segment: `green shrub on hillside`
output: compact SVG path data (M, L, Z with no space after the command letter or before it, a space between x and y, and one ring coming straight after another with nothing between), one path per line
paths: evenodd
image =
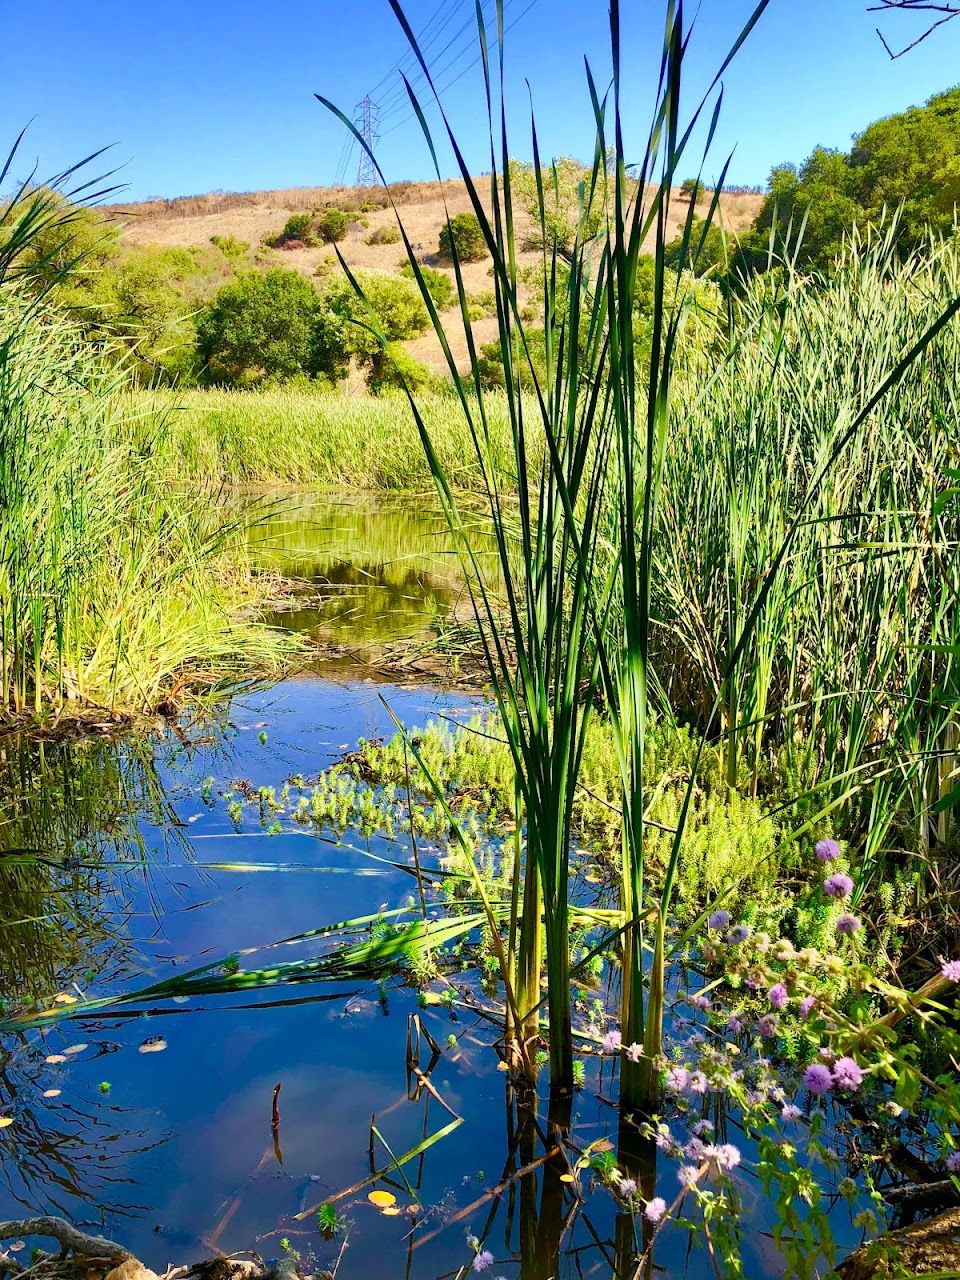
M415 392L423 391L429 384L432 376L429 368L413 356L400 343L392 343L377 352L372 359L368 379L368 386L374 394L380 394L405 387L408 391Z
M309 246L313 246L318 242L317 233L312 216L304 212L291 215L280 232L272 237L268 238L266 242L270 247L278 248L299 243Z
M344 275L332 281L322 295L321 309L315 328L315 366L335 377L342 375L349 360L355 359L361 364L369 364L383 347L378 332L389 342L401 341L422 334L430 321L417 286L409 280L379 272L359 272L356 277L365 294L366 304L358 297L352 283Z
M337 208L332 207L323 210L316 216L316 228L324 242L335 243L342 241L347 234L350 224L350 220L347 214Z
M377 228L368 235L365 240L366 244L371 245L381 245L399 243L401 236L399 229L396 225L388 224L388 225Z
M248 242L242 241L230 235L212 235L209 242L219 250L230 262L237 262L245 257L250 247Z
M444 272L421 264L420 270L424 283L438 311L444 310L452 304L455 292L453 279ZM413 269L409 261L405 259L400 263L400 274L410 280L414 279Z
M457 258L462 262L480 261L488 255L487 246L479 220L475 214L465 212L452 217L441 229L439 239L439 256L444 260L453 261L455 247Z
M197 321L197 352L207 382L244 386L313 372L314 328L320 306L320 299L313 285L297 272L274 267L265 273L251 272L240 276L223 287Z

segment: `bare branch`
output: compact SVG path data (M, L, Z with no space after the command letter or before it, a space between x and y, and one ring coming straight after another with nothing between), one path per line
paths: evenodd
M951 0L939 3L934 0L877 0L877 2L868 6L868 11L886 13L895 11L939 16L929 20L925 29L912 41L895 52L891 47L881 30L877 27L877 33L890 60L896 60L916 48L933 34L936 30L960 15L960 0Z
M0 1240L16 1237L42 1236L56 1240L64 1252L72 1250L75 1254L106 1259L117 1264L133 1257L127 1250L104 1238L88 1235L78 1230L64 1219L52 1216L44 1216L35 1218L0 1222Z

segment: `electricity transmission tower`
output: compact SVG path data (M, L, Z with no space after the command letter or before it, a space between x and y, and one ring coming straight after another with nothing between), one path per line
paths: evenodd
M379 110L368 94L356 105L354 115L354 124L369 151L373 151L379 139ZM375 185L377 179L377 174L372 160L366 149L361 148L357 176L357 186Z

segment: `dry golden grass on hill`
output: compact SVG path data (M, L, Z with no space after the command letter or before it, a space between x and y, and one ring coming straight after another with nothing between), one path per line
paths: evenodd
M379 228L395 225L395 215L390 207L359 213L362 205L384 198L380 188L307 187L248 193L218 193L114 206L104 210L122 221L124 239L131 244L185 247L207 245L212 236L231 236L248 243L264 265L280 265L314 278L327 259L336 259L333 246L261 249L264 239L278 232L291 214L331 206L357 213L358 220L338 246L351 269L396 272L404 254L403 244L366 244L367 238ZM390 187L409 237L427 264L439 266L436 255L440 230L446 218L472 208L463 183L460 179L442 182L400 182ZM763 197L748 193L731 193L721 196L720 206L723 223L732 233L743 230L754 220ZM435 367L443 367L443 356L433 333L406 344L413 355ZM488 261L464 266L464 279L470 293L481 293L491 290ZM496 318L488 317L474 322L475 340L481 344L497 336ZM458 364L466 360L466 343L455 320L448 335ZM532 237L532 220L520 211L515 222L518 246ZM679 196L672 205L670 234L677 234L688 206ZM539 256L535 250L521 250L520 265L534 264ZM482 192L487 184L481 178L477 186Z

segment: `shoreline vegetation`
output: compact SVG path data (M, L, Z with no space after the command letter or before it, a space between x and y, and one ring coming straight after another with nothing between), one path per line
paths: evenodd
M124 401L132 376L127 360L108 357L88 343L78 324L52 302L47 291L31 291L32 276L19 268L32 236L60 221L64 237L70 234L60 203L39 192L24 191L4 209L0 261L0 719L87 719L174 711L184 702L218 693L257 672L278 671L294 643L259 622L267 601L263 587L252 573L241 527L224 520L205 498L168 485L157 462L164 424L156 415L139 416L135 432Z
M70 223L70 207L41 189L14 200L0 288L0 620L4 701L16 717L74 705L159 708L283 666L297 644L262 623L270 582L253 571L230 487L291 484L395 494L432 490L467 584L492 707L456 729L441 719L412 730L387 705L393 736L344 746L334 764L271 783L203 781L203 803L273 835L410 839L391 866L416 880L400 905L279 935L126 990L96 990L4 1011L2 1029L26 1034L127 1006L325 982L404 982L435 1003L480 989L516 1115L536 1116L539 1086L550 1086L541 1137L567 1207L537 1273L561 1275L561 1241L592 1193L613 1198L615 1276L650 1274L661 1231L705 1241L716 1275L742 1277L748 1257L740 1179L747 1163L763 1192L763 1228L791 1277L833 1275L837 1203L870 1203L851 1223L882 1254L887 1225L879 1171L893 1140L960 1195L960 920L953 883L960 830L960 243L957 223L882 208L805 257L778 217L742 272L714 236L720 192L698 209L696 178L676 209L705 100L685 119L679 108L689 34L681 4L666 3L662 67L648 137L627 149L621 116L620 3L611 0L611 91L602 101L587 70L596 132L592 166L517 169L509 148L501 57L483 60L492 172L475 180L455 148L470 208L449 219L440 238L443 286L395 209L409 269L395 276L345 269L320 290L295 272L250 267L247 244L215 245L230 269L194 326L162 316L149 347L116 345L87 299L56 300L71 267L49 274L46 255L20 276L9 244ZM576 1148L574 1100L588 1055L607 1059L602 1089L617 1139ZM271 245L339 244L351 219L332 209L292 216ZM400 1172L447 1129L383 1164L356 1186L296 1215L336 1233L340 1198ZM828 1101L849 1116L870 1109L845 1159L828 1145ZM538 266L517 260L514 211L533 191ZM833 177L871 208L879 197L858 160L870 131ZM419 1221L419 1196L404 1175L369 1200ZM444 385L403 346L430 329L448 362ZM801 220L816 172L777 177ZM718 68L715 89L767 4L762 0ZM479 1237L461 1274L494 1265ZM183 389L144 389L143 356L159 376ZM480 296L462 268L481 261L490 286ZM310 941L308 957L277 960L275 947ZM478 344L472 326L493 319L496 338ZM371 394L337 394L357 374Z

